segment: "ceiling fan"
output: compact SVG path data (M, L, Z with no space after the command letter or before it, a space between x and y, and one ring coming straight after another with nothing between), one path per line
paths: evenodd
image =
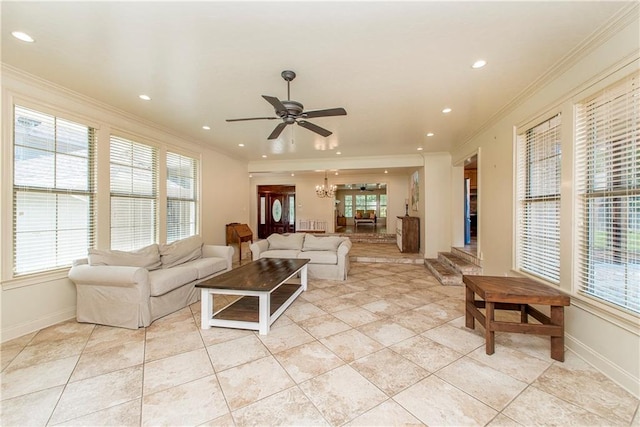
M269 136L268 140L277 139L287 125L295 123L324 137L330 136L332 132L319 126L307 121L308 118L312 118L347 115L345 108L335 108L320 110L304 111L304 106L300 103L290 99L290 83L296 76L294 71L286 70L281 73L282 78L287 82L287 100L281 102L278 98L271 96L263 95L261 96L275 108L275 113L277 117L257 117L251 118L229 119L225 120L229 122L255 120L270 120L281 119L283 123L279 123Z

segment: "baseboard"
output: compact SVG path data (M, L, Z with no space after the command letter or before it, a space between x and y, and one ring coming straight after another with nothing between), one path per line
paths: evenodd
M76 311L75 306L55 313L50 314L44 317L20 324L1 329L1 341L5 342L58 323L71 319L75 319L76 315Z
M597 369L637 398L640 398L640 379L632 376L631 374L609 360L604 358L598 353L575 338L565 333L565 344L567 348L579 357Z

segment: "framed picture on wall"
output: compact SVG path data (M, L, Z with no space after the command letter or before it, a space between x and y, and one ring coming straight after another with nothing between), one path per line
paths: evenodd
M418 211L419 195L420 191L419 190L419 175L418 170L412 174L410 186L411 206L413 211Z

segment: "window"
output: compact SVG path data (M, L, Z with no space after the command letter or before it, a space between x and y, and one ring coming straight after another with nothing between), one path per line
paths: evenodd
M387 216L387 195L385 194L381 194L380 197L380 217L382 218L386 218Z
M192 158L169 152L166 159L167 171L166 183L167 187L167 243L197 234L197 206L198 202L197 181L197 160Z
M640 314L640 74L636 74L576 105L576 150L575 171L577 203L576 210L576 235L577 239L576 268L577 291L583 294Z
M345 195L344 200L344 216L347 217L353 217L353 200L352 195Z
M362 194L359 194L355 196L356 207L356 211L362 211L366 210L366 196Z
M377 197L379 197L375 194L368 194L370 195L366 195L366 210L371 211L377 212Z
M13 196L13 274L18 275L49 270L69 266L74 259L86 256L87 249L93 246L95 230L94 219L94 166L95 132L93 128L18 106L14 106L14 161Z
M531 274L558 285L560 272L560 211L561 133L561 116L557 115L517 136L517 221L516 268L525 273Z
M110 140L111 235L111 249L131 250L140 248L156 242L157 231L157 149L152 147L117 137L112 136Z

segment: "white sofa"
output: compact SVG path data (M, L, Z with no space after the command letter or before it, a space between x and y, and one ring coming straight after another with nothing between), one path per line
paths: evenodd
M330 236L317 237L312 234L299 233L291 234L273 234L266 239L255 242L249 246L254 260L262 258L288 258L309 259L308 270L309 277L323 279L346 280L350 265L348 253L353 245L348 237Z
M122 251L89 249L88 258L76 260L69 272L69 278L75 283L77 292L77 321L135 329L148 326L155 320L180 309L199 300L200 293L194 285L231 269L234 250L232 246L204 245L200 236L194 236L165 245L154 244L135 251L126 252Z

